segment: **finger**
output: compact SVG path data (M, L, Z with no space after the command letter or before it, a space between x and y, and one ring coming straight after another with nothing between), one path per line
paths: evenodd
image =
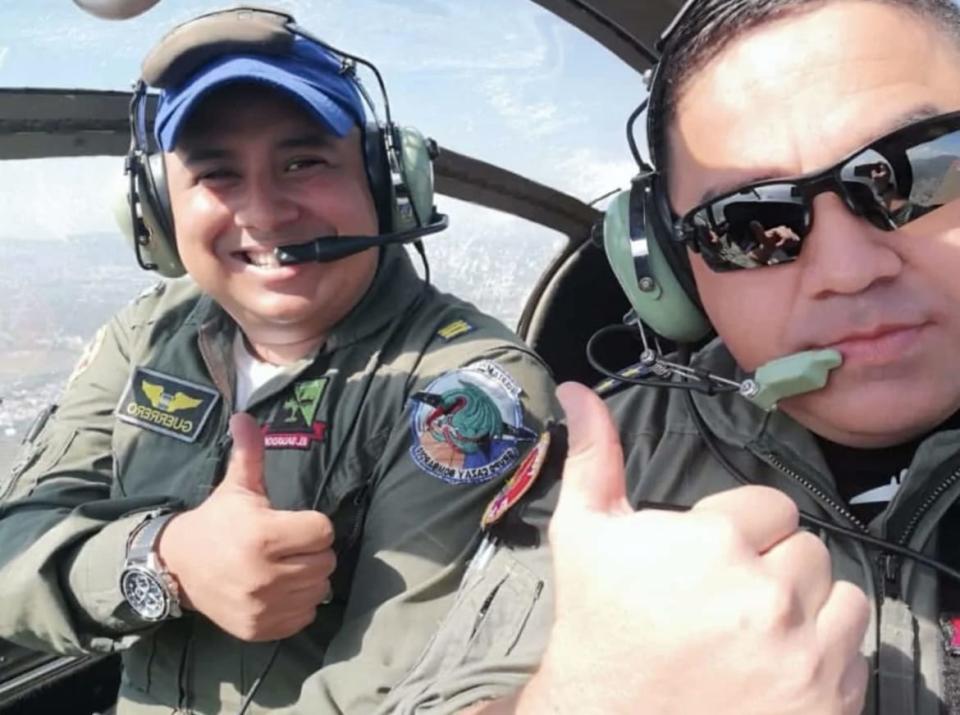
M841 681L840 688L843 715L857 715L863 712L870 672L867 658L862 655L855 657L850 664Z
M232 416L230 422L230 430L233 442L228 468L222 484L242 489L266 497L266 490L263 479L264 446L263 437L256 422L249 414L237 413Z
M806 531L798 531L780 542L763 554L761 561L764 569L797 594L804 615L810 619L815 619L830 593L833 586L830 555L824 543L816 536Z
M325 514L311 510L302 510L298 511L274 511L266 523L270 533L265 552L269 558L277 559L299 554L319 553L332 547L335 537L333 524Z
M299 589L290 592L288 599L292 607L301 609L314 608L320 605L324 605L332 601L333 594L331 585L328 579L320 579L308 584L302 585Z
M860 650L870 618L870 607L866 595L856 586L846 581L836 581L817 617L816 626L817 636L821 651L826 659L833 659L837 671L853 679L845 686L854 690L859 683L856 661L860 657Z
M700 500L692 509L697 512L711 512L721 514L729 518L736 527L749 546L757 553L763 553L788 536L797 531L799 523L799 514L796 504L788 497L777 489L759 486L746 486L718 493Z
M559 509L575 506L593 511L632 513L625 496L625 482L622 450L618 435L606 406L590 389L575 383L564 383L557 390L557 396L565 412L569 446L563 473Z
M300 588L302 584L328 579L336 568L337 560L335 553L331 548L318 553L300 554L285 557L276 563L276 573L279 580L290 582L294 588Z

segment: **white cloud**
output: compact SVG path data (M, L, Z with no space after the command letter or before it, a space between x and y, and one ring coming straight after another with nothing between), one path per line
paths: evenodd
M603 158L595 148L576 148L564 154L564 158L556 162L553 187L577 197L586 202L590 202L608 192L618 188L624 189L628 187L631 179L637 172L637 166L629 155L618 158Z
M0 47L0 69L2 69L6 57L9 51L9 47Z
M122 157L97 157L93 158L51 159L20 161L0 161L0 215L5 219L0 234L28 240L44 240L63 239L71 235L86 233L113 233L117 231L112 212L112 189L120 190L123 161Z

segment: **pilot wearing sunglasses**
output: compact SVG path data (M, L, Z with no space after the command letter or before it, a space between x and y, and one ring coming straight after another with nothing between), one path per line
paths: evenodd
M383 713L763 713L921 715L960 712L960 54L960 12L950 0L690 0L664 35L646 112L648 153L633 151L642 169L629 191L613 200L604 223L604 247L638 321L609 330L634 333L645 347L638 365L616 373L592 340L594 366L611 374L606 407L582 387L560 386L568 433L555 432L550 454L486 514L487 537L461 587L460 598L422 659L393 694ZM660 348L663 337L678 346L674 354Z
M367 61L330 48L282 12L237 8L200 16L170 31L148 55L131 109L133 139L118 213L141 266L174 278L141 295L102 329L70 379L60 402L32 429L12 474L0 474L0 636L31 648L64 653L122 653L123 671L116 713L362 713L371 711L414 662L453 597L474 547L481 513L553 413L553 386L544 364L499 322L420 278L404 246L447 225L433 207L431 147L416 131L392 124L385 90L373 102L358 78L380 75ZM159 91L154 131L146 131L147 85Z

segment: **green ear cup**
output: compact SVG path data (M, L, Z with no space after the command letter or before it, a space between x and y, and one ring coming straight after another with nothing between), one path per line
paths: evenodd
M627 190L615 197L605 213L603 229L604 248L612 270L638 317L655 332L672 341L690 344L704 337L711 329L706 317L691 301L670 268L656 241L647 239L649 275L637 277L630 228L631 191Z
M394 231L402 231L422 227L429 223L434 211L433 170L430 143L414 128L405 127L398 130L400 150L403 166L403 173L409 195L409 203L401 196L395 197L394 208Z
M157 212L162 210L147 187L142 168L134 169L134 189L137 195L136 205L140 208L142 223L147 233L147 242L139 247L140 254L146 263L155 263L157 272L164 277L173 278L180 277L186 273L178 254L174 236L167 236ZM124 174L113 192L112 206L115 219L122 234L134 250L138 248L136 235L131 214L130 201L131 184L130 176ZM161 184L156 189L166 191L163 181L163 160L160 154L152 154L149 159L156 183Z

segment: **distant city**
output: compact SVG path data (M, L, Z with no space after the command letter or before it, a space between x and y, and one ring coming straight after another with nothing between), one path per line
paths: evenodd
M0 236L0 401L0 473L11 468L19 444L36 415L58 397L86 342L115 312L157 279L154 275L141 271L120 236L109 234L83 234L60 241L40 241ZM499 317L507 326L515 327L528 293L543 270L563 244L563 238L520 240L516 230L485 237L466 230L467 237L451 240L452 236L440 236L427 245L434 282L442 289L454 292Z

